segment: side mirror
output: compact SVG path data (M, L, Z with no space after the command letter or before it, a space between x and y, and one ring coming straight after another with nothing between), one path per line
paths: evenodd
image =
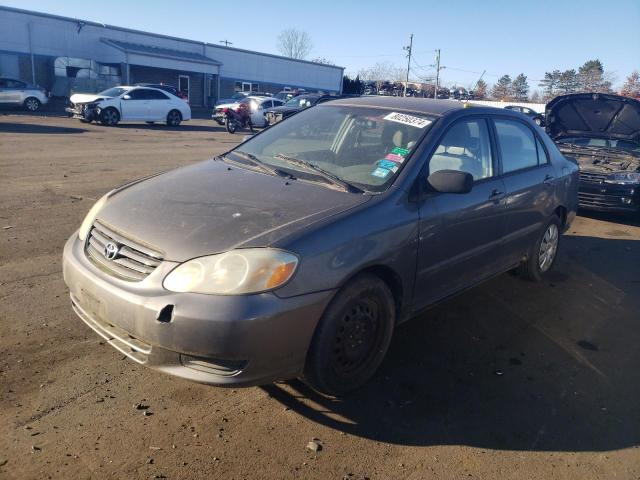
M130 100L131 98L131 96L127 94L122 97L124 101L125 100Z
M468 172L453 170L441 170L433 173L427 178L427 182L431 189L443 193L452 193L463 194L468 193L472 190L473 184L473 176Z

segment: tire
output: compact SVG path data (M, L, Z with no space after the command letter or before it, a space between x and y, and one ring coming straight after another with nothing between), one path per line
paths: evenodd
M23 105L24 109L30 112L35 112L39 110L41 106L41 103L37 98L33 97L28 97L23 103Z
M235 121L227 119L225 122L225 126L228 133L234 134L237 128L237 125Z
M174 109L170 111L167 115L166 124L171 127L175 127L179 126L182 120L182 116L180 112L179 111Z
M307 357L304 373L304 380L314 389L325 394L337 396L345 394L362 386L374 375L381 363L389 347L395 324L395 302L390 290L380 278L371 274L363 274L356 277L341 289L326 309L315 331Z
M534 118L534 122L537 124L535 125L542 126L542 120L539 118Z
M526 258L518 269L518 274L522 277L530 281L539 281L554 267L561 236L561 221L555 214L546 224Z
M113 127L117 125L120 120L120 115L118 111L113 107L109 107L100 112L100 123L105 126L109 126Z

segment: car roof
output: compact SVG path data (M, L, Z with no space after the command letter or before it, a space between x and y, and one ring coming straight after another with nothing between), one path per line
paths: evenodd
M338 105L380 108L426 114L434 116L441 116L452 111L465 109L465 103L455 101L430 99L411 97L368 96L361 97L339 98L323 104Z

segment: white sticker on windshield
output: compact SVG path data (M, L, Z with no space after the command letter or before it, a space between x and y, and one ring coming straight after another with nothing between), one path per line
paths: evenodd
M384 117L384 120L388 120L418 128L423 128L429 125L432 121L419 117L397 112L392 112Z

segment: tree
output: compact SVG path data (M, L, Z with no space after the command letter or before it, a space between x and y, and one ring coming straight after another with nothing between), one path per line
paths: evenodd
M387 82L400 81L403 81L402 75L403 69L389 62L378 62L374 65L366 69L362 69L358 72L358 76L363 80L375 82L377 91Z
M351 79L347 74L343 78L343 87L342 92L345 94L362 94L364 88L364 84L357 75L355 79Z
M509 75L503 75L494 86L492 90L492 97L496 100L504 101L509 100L512 96L512 81Z
M536 90L531 94L530 98L530 102L535 103L540 103L542 102L542 98L539 91L537 90Z
M529 87L527 77L521 72L513 81L511 86L512 96L516 101L523 102L527 100L529 91Z
M558 88L561 74L560 70L554 70L551 72L545 72L544 79L539 82L539 86L543 88L543 100L548 101L558 95Z
M579 90L583 92L597 92L606 93L611 91L611 81L608 80L605 75L603 66L599 59L586 61L579 69L578 72Z
M324 57L318 57L311 60L312 62L317 63L335 66L335 64L333 61L329 60Z
M312 42L310 37L306 32L295 29L286 29L279 34L277 48L283 56L289 57L295 59L304 59L308 56L312 49Z
M627 78L626 81L621 90L620 93L622 95L634 98L640 99L640 73L638 70L634 70Z
M478 99L482 99L486 98L487 94L488 85L487 84L484 80L481 79L476 83L474 93L474 98Z
M563 71L558 78L557 87L558 94L569 94L576 93L579 87L579 80L578 75L574 69Z

